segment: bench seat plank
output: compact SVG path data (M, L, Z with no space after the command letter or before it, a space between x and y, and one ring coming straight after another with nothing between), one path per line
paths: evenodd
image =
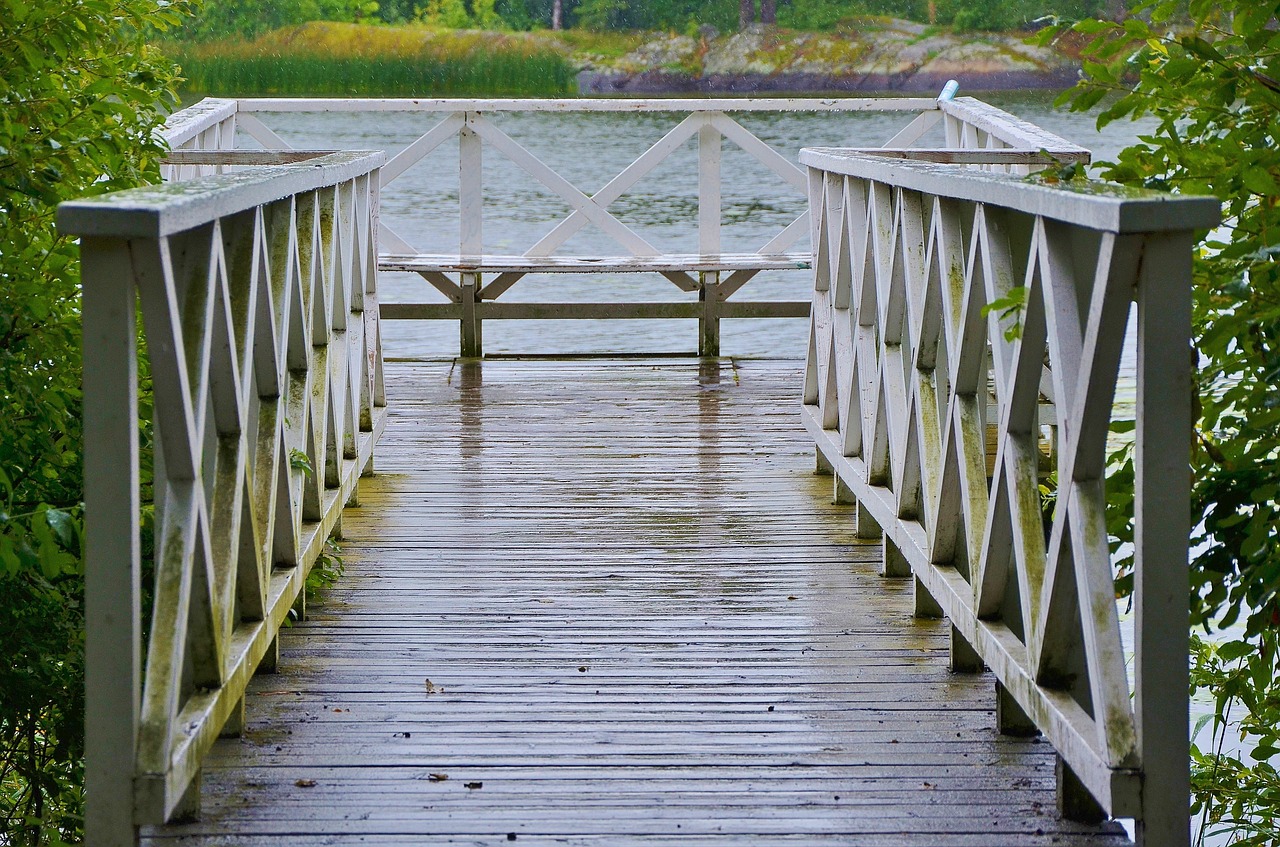
M379 269L390 271L453 273L625 273L722 272L791 269L808 269L811 265L810 255L801 253L761 254L743 253L710 255L686 254L664 254L656 256L557 256L535 257L515 255L461 256L457 254L384 254L379 257Z

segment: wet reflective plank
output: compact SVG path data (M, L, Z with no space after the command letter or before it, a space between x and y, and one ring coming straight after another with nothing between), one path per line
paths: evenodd
M202 819L144 832L144 843L207 845L509 843L596 845L1118 845L1129 843L1118 826L1095 828L1058 820L1054 810L1054 753L1043 741L1001 737L995 730L993 678L949 672L946 621L914 619L910 581L880 576L880 546L853 538L852 507L832 504L832 478L818 475L798 411L801 362L579 359L393 363L386 374L392 419L377 453L375 476L361 482L360 507L344 516L344 575L300 624L282 632L280 673L259 676L251 686L244 737L219 741L206 763Z

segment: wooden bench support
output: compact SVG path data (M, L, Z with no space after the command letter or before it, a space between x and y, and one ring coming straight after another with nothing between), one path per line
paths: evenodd
M704 357L718 357L720 353L719 309L720 303L719 272L699 273L699 300L703 310L699 320L699 340L698 355Z
M477 312L478 295L482 276L478 273L463 273L461 277L460 355L464 358L477 358L483 355L482 334L482 324Z
M697 354L711 357L720 356L720 319L729 318L808 317L808 302L727 302L732 295L763 270L807 270L812 262L808 254L786 253L717 253L667 254L648 256L560 256L432 254L382 254L379 259L379 270L415 273L451 301L447 303L410 303L382 304L380 315L387 319L448 319L460 321L460 356L472 359L483 356L482 321L496 319L576 319L697 318L699 325ZM684 292L698 292L697 303L498 303L497 299L529 274L620 274L657 273Z

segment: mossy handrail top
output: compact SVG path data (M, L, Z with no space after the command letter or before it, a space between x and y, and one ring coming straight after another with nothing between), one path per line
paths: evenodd
M62 203L58 210L58 226L65 233L82 236L119 237L163 237L185 231L225 216L229 210L253 208L297 194L346 181L371 172L384 164L385 154L380 151L342 151L318 156L296 164L258 167L178 182L167 182Z
M746 112L928 111L939 109L939 100L931 97L787 98L724 97L716 98L399 98L261 98L247 97L234 100L240 112L321 112L442 111L521 112L530 111L553 112L661 112L667 113L711 111Z
M244 693L253 673L275 666L278 630L305 600L304 585L367 469L387 420L377 289L377 234L382 152L352 151L317 155L288 165L256 166L68 202L58 208L62 232L82 236L85 472L86 830L91 845L136 845L139 824L187 815L198 796L203 757L219 736L242 731ZM144 568L142 538L144 469L149 469L155 559ZM138 366L141 340L145 342L150 408L143 405ZM155 422L148 443L140 439L139 419ZM152 601L144 608L144 580Z
M881 181L891 180L899 188L930 193L943 193L954 199L994 204L1029 214L1048 216L1060 221L1095 230L1118 233L1158 232L1176 228L1211 228L1220 222L1220 203L1215 197L1172 194L1096 181L1077 181L1038 174L1026 176L960 168L948 164L887 158L877 151L851 148L804 148L799 156L802 164L832 173Z

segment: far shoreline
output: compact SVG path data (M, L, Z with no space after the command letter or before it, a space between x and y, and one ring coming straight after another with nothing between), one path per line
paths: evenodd
M848 76L785 73L772 75L735 74L698 77L651 71L635 74L624 74L583 71L577 77L577 96L685 95L707 94L737 96L765 94L813 97L828 96L847 96L852 93L870 95L937 94L952 78L960 82L960 90L966 93L1032 90L1063 91L1078 82L1078 71L1068 66L1051 71L1027 71L897 75L879 74Z
M250 42L171 43L167 46L182 64L190 90L213 91L226 96L403 96L591 97L610 96L803 96L936 95L949 80L956 79L964 92L1067 89L1079 80L1080 62L1071 43L1035 44L1027 33L956 32L897 19L864 19L857 28L835 32L804 32L757 25L724 36L707 27L695 35L645 32L534 31L525 33L444 29L419 25L394 27L318 22L279 29Z

